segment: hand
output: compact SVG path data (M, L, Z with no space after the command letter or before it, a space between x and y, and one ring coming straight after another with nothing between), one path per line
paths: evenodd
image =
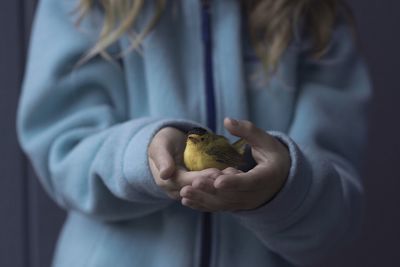
M252 123L248 121L237 121L230 119L225 119L224 124L226 129L232 134L239 137L243 137L252 146L252 154L257 164L253 169L245 173L233 168L226 168L215 180L195 178L192 184L184 186L180 192L182 199L181 201L183 205L203 211L227 211L248 210L257 208L269 201L277 194L284 184L288 176L290 165L290 157L287 148L279 141L264 131L258 128Z
M195 178L202 179L215 179L220 170L210 169L198 172L189 172L181 165L186 139L186 135L178 129L171 127L165 127L156 133L149 146L148 153L148 158L151 171L156 184L162 188L171 199L180 199L180 195L179 193L182 187L192 184Z

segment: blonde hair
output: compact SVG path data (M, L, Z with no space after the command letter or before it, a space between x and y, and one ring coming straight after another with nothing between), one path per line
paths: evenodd
M274 70L278 64L281 57L285 50L289 45L292 39L297 26L301 23L313 40L313 55L317 58L321 57L324 53L330 41L333 27L336 19L338 6L344 4L339 0L242 0L242 5L246 13L248 30L254 49L268 71ZM84 17L97 5L103 10L105 15L101 32L98 41L85 57L85 61L98 54L104 55L106 48L115 42L123 35L131 32L139 15L143 8L145 0L80 0L78 9L80 14L78 22ZM156 25L162 15L166 4L166 0L152 0L156 2L155 13L144 29L140 32L135 34L132 40L131 48L136 49L142 42L146 36Z

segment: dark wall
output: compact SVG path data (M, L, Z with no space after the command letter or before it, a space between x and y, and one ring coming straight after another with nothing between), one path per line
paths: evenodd
M365 166L363 171L368 201L367 212L361 238L350 247L327 260L322 266L366 266L400 266L398 241L400 240L400 215L399 210L400 196L397 192L400 187L400 178L397 167L400 163L398 154L400 150L400 125L397 116L400 112L398 81L400 69L400 37L398 28L400 24L399 14L400 4L399 0L350 0L357 18L363 52L369 64L375 89L375 92L370 114L371 120L371 134ZM0 126L0 148L2 152L0 163L0 267L42 267L49 266L57 234L65 214L55 206L43 192L26 160L19 149L15 134L15 115L25 57L27 39L30 27L35 1L31 0L18 0L14 1L0 1Z
M20 85L25 63L25 57L34 8L36 1L32 0L15 0L11 1L0 1L0 137L0 149L1 153L0 164L0 267L49 267L56 238L65 214L53 204L43 192L28 163L18 147L15 130L15 119L17 103L20 91Z
M369 65L374 85L374 96L370 114L371 122L370 132L371 136L367 153L367 159L363 173L364 174L368 205L363 232L361 239L357 242L344 254L340 255L332 266L400 266L399 252L400 248L399 242L400 238L400 196L399 192L400 186L400 177L399 173L400 159L399 155L400 149L400 102L400 85L399 81L400 61L400 36L399 32L400 20L399 14L400 6L400 0L350 0L357 17L363 50Z

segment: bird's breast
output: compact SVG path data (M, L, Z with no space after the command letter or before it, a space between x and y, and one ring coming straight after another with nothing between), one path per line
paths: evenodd
M215 157L211 156L204 151L197 149L193 147L186 147L185 151L184 152L184 163L187 169L191 171L200 171L209 168L216 168L222 170L229 166L226 166L228 165L222 163L215 160Z

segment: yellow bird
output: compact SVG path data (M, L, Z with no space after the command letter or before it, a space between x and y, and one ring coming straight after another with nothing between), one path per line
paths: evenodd
M210 168L216 168L222 170L228 167L232 167L243 170L242 166L246 165L245 154L247 154L246 143L242 138L232 144L224 136L213 134L202 128L197 127L190 130L187 135L186 145L183 157L186 168L191 171L198 171ZM252 160L253 166L254 160Z

